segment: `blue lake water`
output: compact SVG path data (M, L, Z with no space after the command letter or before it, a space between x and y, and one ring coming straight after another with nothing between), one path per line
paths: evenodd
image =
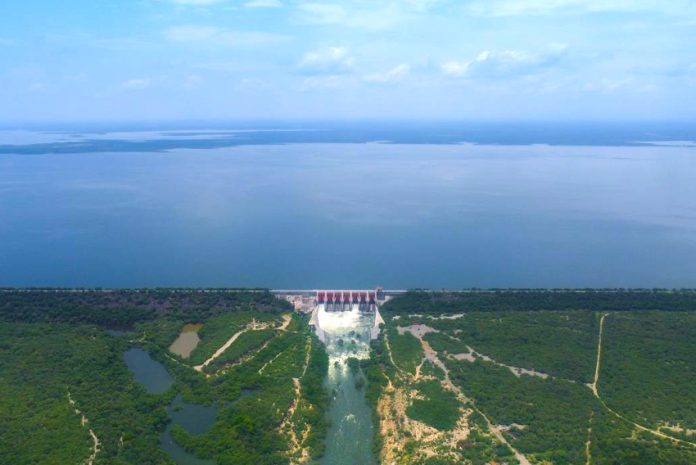
M173 378L163 365L155 360L145 351L139 348L131 348L124 353L124 359L128 368L132 373L135 379L144 386L148 393L159 394L166 392L173 382Z
M187 452L184 448L174 441L171 432L173 424L179 425L190 434L195 435L203 434L214 425L217 414L217 407L185 403L180 393L174 399L168 408L167 412L171 421L160 435L160 444L163 450L179 465L212 465L216 462L212 460L201 459L191 453Z
M473 128L458 132L447 125L420 130L381 128L303 131L299 128L258 131L171 131L74 132L0 131L0 286L257 286L279 288L310 287L541 287L695 287L696 283L696 132L690 127L575 129L505 128Z

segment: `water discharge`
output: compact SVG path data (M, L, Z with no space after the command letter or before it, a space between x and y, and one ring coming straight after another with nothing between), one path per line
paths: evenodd
M329 358L329 369L325 384L331 395L331 405L329 411L330 426L327 437L325 454L321 461L321 465L371 465L376 463L372 450L373 432L372 415L371 410L365 399L364 384L364 377L356 360L369 359L371 329L375 320L375 313L361 313L355 304L350 311L327 312L321 304L317 311L318 332L324 341Z

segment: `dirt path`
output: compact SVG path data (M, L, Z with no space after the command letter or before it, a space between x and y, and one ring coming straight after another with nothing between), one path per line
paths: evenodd
M312 341L308 336L305 348L305 358L301 378L296 378L292 378L295 398L288 411L279 428L281 432L286 431L289 436L291 464L303 464L307 462L311 455L308 447L304 445L305 441L309 433L309 424L305 425L302 435L299 438L292 419L302 399L302 390L301 379L305 375L308 368L311 353Z
M87 465L92 465L96 459L96 457L100 450L101 446L100 440L92 429L90 427L89 432L93 443L92 450L92 454L83 462ZM80 416L81 420L81 426L84 427L90 422L85 415L76 407L76 403L72 398L70 393L68 390L67 395L69 404L73 407L76 415Z
M303 368L302 377L304 377L308 368L312 347L312 341L311 337L308 337L306 341L304 366Z
M499 362L491 357L478 352L468 345L465 345L469 351L468 353L455 354L451 354L450 357L460 361L465 360L470 362L474 362L478 358L487 362L489 362L501 367L509 369L515 376L519 378L523 375L538 377L544 379L557 379L567 381L572 383L576 383L575 381L566 379L558 378L543 372L536 371L536 370L512 366Z
M292 315L290 314L283 314L282 317L284 321L283 321L282 325L277 328L278 330L282 331L286 331L286 330L292 319Z
M242 334L252 329L248 326L241 330L236 333L231 337L210 357L202 364L193 367L197 372L202 372L203 369L213 361L224 353Z
M606 405L604 401L600 396L598 398L603 407L607 409L611 413L617 417L629 423L638 429L645 432L650 433L656 436L673 442L678 444L685 445L696 448L696 443L684 440L668 435L657 430L652 429L639 424L627 418Z
M431 347L427 341L423 340L422 334L414 334L419 340L422 346L426 359L430 361L444 372L445 376L444 383L445 387L456 395L459 400L463 403L469 402L473 409L483 417L489 429L496 438L502 443L508 446L513 452L520 465L531 465L528 459L514 447L510 443L504 436L499 426L493 424L487 416L476 406L474 401L466 396L462 390L451 381L449 370L445 364L440 359L436 351ZM399 370L393 360L390 345L389 347L387 335L385 333L385 341L390 361Z
M601 358L602 344L604 324L606 317L610 314L606 313L601 316L600 321L598 340L596 364L593 383L590 386L590 390L591 389L595 397L599 398L598 389L597 390L599 378L601 363Z
M587 440L585 444L586 460L586 465L591 465L591 446L592 424L594 414L594 410L590 414L589 423L587 433Z
M646 427L631 420L609 407L599 394L598 386L601 364L602 347L603 339L604 322L609 313L601 315L597 349L597 356L594 379L593 383L587 386L592 390L594 395L599 401L605 409L617 417L629 423L639 430L652 434L663 439L669 440L678 444L690 446L696 448L696 443L673 437L660 431Z
M201 364L193 367L196 371L201 372L204 368L221 355L244 333L251 330L252 331L267 329L270 325L263 323L257 323L255 319L243 329L239 331L229 338L217 351ZM287 328L292 319L292 314L283 314L283 323L275 329L282 331L286 331Z
M488 417L476 406L474 401L466 396L462 390L451 381L449 370L445 364L440 360L436 352L427 342L420 338L420 340L427 358L433 362L437 366L445 372L445 381L446 385L451 391L455 393L460 400L465 402L467 401L471 404L473 409L483 417L489 429L500 442L506 445L510 448L521 465L531 465L528 459L514 447L510 443L504 436L499 426L492 423Z
M266 368L266 367L272 363L281 355L282 355L282 352L280 352L270 360L263 365L258 371L258 374L261 375Z
M391 363L395 368L399 374L404 375L404 371L396 364L393 358L392 353L391 347L389 341L388 335L385 332L384 337L385 345L386 347L388 356Z

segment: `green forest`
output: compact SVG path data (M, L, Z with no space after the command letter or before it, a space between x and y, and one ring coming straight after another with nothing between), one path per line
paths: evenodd
M477 290L458 292L411 291L390 300L379 308L385 322L367 360L350 359L351 368L363 372L359 387L373 411L375 457L384 465L516 465L693 465L696 461L696 297L694 291L656 290ZM0 290L0 460L1 464L175 465L182 455L202 464L235 465L320 464L327 436L330 395L324 385L329 363L323 346L308 324L309 316L294 312L289 304L263 289ZM161 369L158 387L140 379L124 354L136 349ZM197 344L186 358L169 349L189 323L197 324ZM177 420L179 409L199 407L215 411L210 419L194 425Z
M414 381L413 368L423 362L409 328L418 328L421 346L432 350L445 367L447 378L437 374L429 383L439 380L441 385L460 396L461 407L467 410L470 433L456 457L410 457L399 463L504 463L509 452L504 444L481 449L479 438L496 439L485 432L497 429L510 446L532 464L622 465L666 464L683 465L696 463L696 294L692 291L664 290L583 290L579 291L503 290L493 291L474 290L462 292L413 291L392 300L381 308L388 329L383 334L392 353L381 357L382 364L394 364L390 377L392 384L402 383L415 399L406 408L405 416L429 424L452 425L451 410L440 410L431 400L422 382ZM428 444L409 435L401 444L404 450L420 450ZM382 383L381 396L389 396L387 383ZM472 444L478 448L488 453L472 454ZM602 318L601 351L598 356Z
M179 393L187 403L216 406L215 422L200 434L191 434L181 425L171 424L172 439L189 454L219 464L286 464L301 452L316 459L321 456L327 425L324 415L329 399L322 386L328 363L324 350L309 329L304 318L289 312L289 306L263 290L172 290L94 291L76 292L21 291L0 293L0 406L0 463L15 464L174 464L174 459L160 447L162 434L171 422L166 410ZM151 393L132 375L124 361L124 353L133 346L144 350L171 375L173 382L163 393ZM200 342L189 358L182 358L167 350L186 323L201 323ZM229 337L249 325L248 331L204 369L198 372L194 366L211 356ZM98 437L98 452L94 454L94 442L90 430ZM296 378L303 388L297 393L292 379ZM291 447L293 437L301 438Z

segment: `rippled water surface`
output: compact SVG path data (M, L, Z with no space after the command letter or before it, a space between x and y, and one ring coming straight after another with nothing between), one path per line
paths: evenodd
M519 145L528 141L546 141L538 131L502 131L497 145L494 131L467 134L487 145L453 142L466 135L430 128L428 132L368 132L346 134L314 131L301 136L297 131L229 133L197 131L78 134L58 133L0 132L0 199L0 286L259 286L279 288L332 287L472 287L696 286L696 146L687 140L631 145L630 140L649 140L655 133L588 133L585 140L608 145ZM584 134L577 130L570 138L561 134L547 139L553 142L579 144ZM363 143L364 141L398 139L400 143ZM325 143L321 140L342 140L346 143Z

